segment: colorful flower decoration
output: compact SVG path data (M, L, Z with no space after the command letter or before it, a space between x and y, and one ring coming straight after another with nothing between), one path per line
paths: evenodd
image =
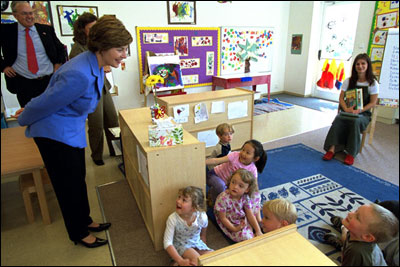
M164 79L159 75L150 75L146 80L145 86L146 85L147 87L151 87L153 88L156 84L160 83L162 84L164 83Z

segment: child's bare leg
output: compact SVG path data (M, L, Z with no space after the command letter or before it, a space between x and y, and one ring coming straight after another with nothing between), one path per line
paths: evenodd
M190 260L190 264L196 266L198 265L198 258L200 255L195 249L191 248L190 248L186 250L185 251L182 256L183 258L188 259Z

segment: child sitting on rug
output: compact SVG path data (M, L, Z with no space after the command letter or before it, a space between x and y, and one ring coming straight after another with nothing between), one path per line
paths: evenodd
M215 146L210 156L210 158L219 158L227 155L231 152L231 148L230 143L231 143L234 132L234 131L233 127L229 124L227 123L223 123L218 125L216 129L216 133L219 139L219 143ZM209 170L213 169L216 165L210 165L209 164L208 169Z
M399 266L399 234L394 238L387 242L381 243L378 245L381 247L386 263L390 266ZM395 215L398 220L399 218L399 201L395 200L385 201L381 202L377 200L374 202L390 211ZM338 216L334 216L330 219L333 225L333 226L338 232L342 233L342 224L343 218ZM326 237L328 241L333 241L335 247L340 250L343 243L336 241L336 236L332 234L327 234Z
M325 234L324 239L329 243L333 245L339 250L342 245L342 266L387 266L382 252L378 246L377 243L389 241L395 237L398 232L399 222L393 213L379 205L373 203L360 206L356 212L350 212L344 220L343 218L341 229L342 235L341 239L333 234L331 233Z
M240 168L246 169L252 173L257 181L258 172L261 174L266 164L267 156L260 141L254 140L250 140L245 142L240 151L237 151L230 153L226 156L219 158L212 158L206 159L206 165L220 164L207 173L207 177L206 181L210 189L211 200L214 204L218 195L226 189L226 181L232 176L233 172ZM261 217L257 219L261 221Z
M206 244L206 231L208 224L208 217L204 211L205 205L204 196L203 192L199 187L189 186L179 190L176 202L176 211L171 214L168 218L164 235L164 248L178 266L197 265L199 256L212 251Z
M214 211L217 223L225 235L229 237L232 241L238 242L250 239L254 237L253 229L255 232L256 236L262 235L259 223L256 218L260 213L260 203L261 199L256 180L252 173L244 169L237 169L228 181L228 189L223 192L217 197L214 208Z
M297 217L297 212L295 206L289 201L285 199L279 199L275 199L265 202L263 206L263 213L262 226L264 233L266 233L280 228L288 225L296 223Z

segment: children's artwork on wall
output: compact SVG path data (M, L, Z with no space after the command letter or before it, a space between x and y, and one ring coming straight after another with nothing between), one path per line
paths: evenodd
M387 37L388 29L398 27L399 23L399 19L398 12L399 5L398 1L376 1L375 8L371 30L368 48L368 53L371 59L372 63L372 69L375 76L380 77L381 70L383 57L383 53Z
M188 40L188 36L174 36L174 50L175 54L182 56L187 56L189 55Z
M212 36L201 36L197 37L192 37L192 46L212 46L213 40Z
M345 9L343 5L331 5L324 16L321 43L321 58L334 59L349 60L352 56L354 44L354 38L356 31L358 14L355 14L355 10L359 10L359 3L347 3Z
M88 12L98 17L98 10L96 6L69 6L57 5L57 9L59 21L61 35L64 36L73 36L73 24L78 17L85 12Z
M183 82L184 85L197 84L199 81L199 76L195 74L196 75L184 75L182 76Z
M205 28L191 27L136 27L136 31L139 62L139 69L140 81L142 81L146 66L145 61L146 51L152 51L155 55L169 53L175 54L175 44L181 37L185 37L183 41L179 45L178 51L182 50L179 56L182 75L190 75L190 84L184 84L184 87L187 88L212 85L212 75L219 75L219 60L220 28L216 27ZM145 42L145 36L151 36L155 33L162 34L169 37L167 42L157 43ZM193 46L192 37L206 37L212 40L212 46ZM141 93L144 93L144 87L141 83ZM207 66L211 67L211 61L213 69L207 70ZM207 54L207 52L212 52L215 54Z
M291 54L301 54L302 42L302 34L293 34L292 37L291 50Z
M168 24L196 24L196 2L194 1L167 1L168 20Z
M200 59L198 58L191 58L189 59L181 59L180 61L181 69L199 68L200 68Z
M16 22L17 22L17 21L13 15L12 14L12 13L5 12L1 12L1 24L10 24Z
M183 87L182 73L181 73L179 56L175 55L173 56L153 56L148 58L149 69L150 75L160 75L164 80L164 84L157 88L157 91L173 90L178 89L182 89Z
M397 20L398 12L391 12L389 13L384 13L377 16L377 28L382 29L391 28L396 26Z
M257 45L257 62L251 62L251 71L253 72L272 71L272 55L273 53L272 48L274 33L273 28L267 27L221 27L221 74L244 73L245 66L245 62L240 60L236 53L242 51L238 44L245 45L248 41L250 45L255 44Z
M145 44L153 44L164 43L168 43L168 33L146 33L143 38Z
M213 51L209 51L208 53L207 51L207 55L206 74L207 76L214 75L214 71L215 59L214 53Z

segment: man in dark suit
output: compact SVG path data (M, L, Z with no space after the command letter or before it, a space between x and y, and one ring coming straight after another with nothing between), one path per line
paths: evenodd
M28 2L24 1L13 1L11 5L13 15L19 23L7 24L1 24L1 49L2 53L1 58L1 71L4 72L7 88L11 93L16 94L20 105L23 107L33 98L44 92L48 85L52 74L66 61L64 46L59 40L56 35L53 27L47 25L34 23L34 17L32 8ZM32 62L32 53L34 59ZM33 62L34 68L31 68Z

